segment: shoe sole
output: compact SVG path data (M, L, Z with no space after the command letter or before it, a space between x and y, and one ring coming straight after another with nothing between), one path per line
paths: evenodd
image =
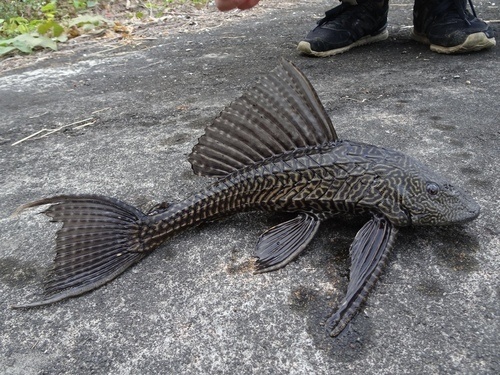
M312 50L309 42L302 41L298 44L297 49L300 52L306 55L318 57L326 57L335 55L343 53L355 47L382 41L387 39L389 34L387 30L385 30L380 33L374 36L366 36L347 46L336 49L325 51L316 51Z
M432 44L428 38L424 35L416 33L414 29L413 29L411 37L416 41L430 46L431 51L444 54L455 54L471 52L478 51L485 49L491 48L497 44L495 38L488 38L485 33L481 32L470 34L462 44L456 46L448 47Z

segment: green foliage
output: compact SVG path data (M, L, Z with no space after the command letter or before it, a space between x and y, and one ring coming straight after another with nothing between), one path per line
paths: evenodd
M0 5L0 14L3 14L4 18L0 20L0 38L3 37L11 38L23 34L35 32L40 25L52 21L53 23L57 13L57 0L45 1L42 2L33 0L23 0L19 1L7 1L2 5Z
M0 32L6 36L13 36L25 33L28 33L35 30L38 25L41 21L39 20L32 20L30 21L23 17L19 16L17 17L13 17L9 19L2 20L2 25L0 29Z
M94 1L90 0L86 1L84 0L73 0L72 2L75 9L78 10L84 10L86 9L95 7L98 3L98 1Z
M36 48L44 48L57 49L56 42L63 42L68 39L67 28L73 26L67 22L68 15L75 14L88 8L95 7L98 3L97 1L57 0L20 0L16 1L3 1L0 4L0 13L3 17L0 21L0 57L16 50L26 53L30 53ZM101 18L96 23L102 23Z
M59 37L63 32L64 34L64 28L58 23L52 20L49 20L39 25L37 29L38 33L43 35L51 33L50 34L55 37Z
M111 0L0 0L0 57L15 51L30 53L37 48L57 49L57 42L65 42L71 33L73 37L82 33L92 33L96 34L107 28L112 28L115 24L101 16L92 13L98 5L109 4ZM177 4L191 3L198 8L207 4L208 0L149 0L140 2L146 12L138 11L131 16L140 19L148 17L160 17L165 10L172 8Z
M44 36L37 36L29 34L23 34L10 39L4 40L0 40L0 56L8 53L16 49L22 52L27 53L31 53L35 47L48 48L53 50L57 50L57 45L55 41L48 37Z
M57 8L56 7L56 1L54 0L50 2L41 7L41 11L47 19L48 18L54 18Z

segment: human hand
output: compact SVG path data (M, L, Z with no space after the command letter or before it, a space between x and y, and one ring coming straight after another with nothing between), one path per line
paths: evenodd
M223 11L227 11L235 8L242 9L242 10L251 8L258 4L259 0L215 0L216 7L220 10Z

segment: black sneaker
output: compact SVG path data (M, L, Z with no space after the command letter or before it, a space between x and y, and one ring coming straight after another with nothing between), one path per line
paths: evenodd
M413 13L414 23L412 38L420 43L430 44L430 49L435 52L449 54L471 52L493 47L496 43L493 30L483 21L477 18L473 5L471 0L469 2L472 11L472 15L466 8L466 4L467 0L416 0Z
M354 5L344 2L340 5L326 12L324 18L319 21L317 26L313 30L309 32L305 39L299 43L297 49L304 54L322 57L330 56L342 53L349 50L354 47L376 42L387 39L388 35L386 28L387 24L388 4L388 0L379 1L373 0L357 0L358 5Z

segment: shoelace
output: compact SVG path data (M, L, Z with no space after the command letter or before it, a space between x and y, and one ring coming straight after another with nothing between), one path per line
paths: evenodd
M476 15L475 9L473 5L472 0L464 1L466 0L451 0L451 4L444 1L437 7L436 12L441 13L446 12L450 7L450 5L453 4L455 9L462 20L463 19L468 25L472 25L471 24L467 17L467 11L466 9L467 1L472 11L472 15L477 18L477 13Z
M477 16L473 5L472 0L468 0L470 6L473 14L475 18L476 17L477 19Z
M454 0L454 2L457 7L458 11L460 15L469 25L471 24L469 20L467 19L466 10L466 3L461 0ZM469 5L472 11L473 16L477 18L477 16L473 5L472 0L468 0Z
M341 2L343 3L339 6L325 12L325 17L317 22L319 26L331 20L336 18L346 9L350 6L350 4ZM452 2L457 11L459 15L467 24L471 25L471 24L467 17L466 4L467 4L465 0L452 0ZM468 3L472 11L472 15L477 18L477 16L472 0L468 0ZM438 9L445 11L449 8L449 2L447 5L444 0L439 7L438 5ZM371 5L370 3L365 5Z
M320 26L330 21L334 20L338 21L341 15L345 15L347 22L352 17L351 12L345 12L353 6L348 3L341 2L339 6L333 8L325 12L325 17L317 22L318 26ZM366 9L370 9L367 11L358 13L358 16L363 16L364 18L368 18L375 19L375 16L373 16L380 8L372 3L375 3L372 1L363 4Z

